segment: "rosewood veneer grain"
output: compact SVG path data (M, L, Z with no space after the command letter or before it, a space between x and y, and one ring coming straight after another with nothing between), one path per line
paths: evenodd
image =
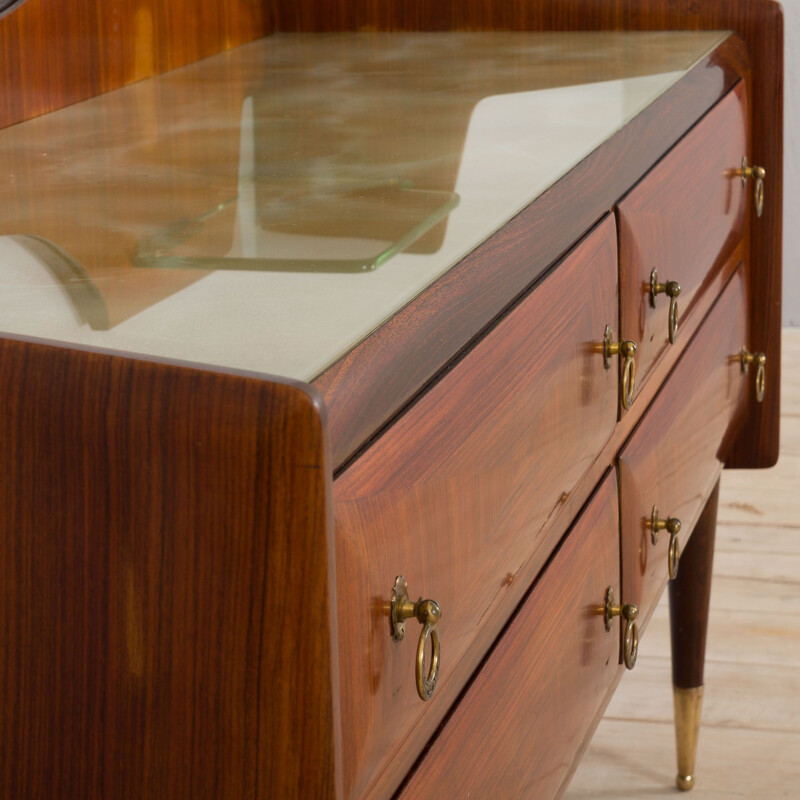
M742 422L746 394L753 391L754 368L742 375L739 355L748 338L745 270L739 267L696 337L683 353L674 372L621 452L618 460L621 498L622 582L624 596L639 606L642 631L668 579L668 552L670 537L667 531L660 531L657 544L652 544L649 524L653 506L658 507L660 518L675 517L681 520L680 545L685 545L718 478L731 443Z
M296 385L5 338L0 341L0 561L3 587L0 596L0 795L9 798L146 798L339 797L338 708L332 686L338 681L329 508L330 465L325 456L323 418L317 396Z
M562 520L557 513L613 434L617 414L618 370L604 368L601 346L605 324L613 324L618 314L616 229L610 214L543 282L333 483L339 605L349 609L370 609L371 614L346 614L339 619L342 712L345 797L384 797L397 786L483 656L558 541ZM433 700L423 704L417 696L414 679L415 646L419 627L415 621L401 644L391 642L386 608L396 575L403 574L413 596L435 599L441 607L442 670Z
M683 322L691 315L700 296L713 283L717 271L723 271L722 282L727 281L737 265L729 255L745 234L746 213L753 190L752 180L743 186L741 178L735 174L745 155L751 163L747 137L748 108L743 80L620 202L616 209L620 243L621 325L622 337L637 341L637 384L640 389L645 383L654 359L667 347L682 347L687 343L679 325L675 343L670 346L668 338L669 298L664 294L656 295L655 307L650 306L650 272L656 268L659 282L677 281L681 288L678 299L679 319Z
M28 0L7 15L0 18L0 63L3 67L0 79L0 128L5 127L178 67L271 33L272 11L269 4L247 0L218 0L200 4L186 0L116 0L112 4L101 0L70 0L68 8L61 0Z
M573 768L572 759L564 760L565 753L579 753L602 715L608 696L624 669L620 664L620 623L617 617L610 632L605 631L603 610L606 587L611 587L619 603L619 555L617 485L613 471L604 481L535 587L441 732L437 736L396 800L433 800L452 797L547 798L558 796Z

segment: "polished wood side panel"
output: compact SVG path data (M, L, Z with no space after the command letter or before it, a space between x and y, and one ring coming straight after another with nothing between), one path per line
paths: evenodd
M313 382L323 395L329 410L334 466L340 467L457 356L467 343L479 334L562 255L635 184L648 169L739 79L748 66L739 41L731 38L723 46L552 187L504 227Z
M187 0L120 0L110 3L99 0L29 0L0 20L0 129L13 124L192 62L268 34L271 30L271 11L269 3L256 0L217 0L211 3L198 3Z
M325 798L338 799L338 709L333 690L338 679L332 594L333 558L329 513L330 467L324 452L324 422L317 397L298 386L5 338L0 341L0 569L3 575L0 596L0 795L9 798Z
M681 520L680 544L685 545L716 482L745 408L745 393L753 390L753 369L746 375L742 374L739 355L747 337L746 275L744 268L740 266L695 338L684 352L677 366L619 456L621 504L622 581L624 601L639 604L641 625L643 630L668 579L668 550L670 535L660 531L657 544L652 544L649 523L653 506L657 506L661 518L672 516Z
M608 476L499 642L400 794L398 800L433 800L437 798L546 798L555 797L568 774L576 752L622 668L620 664L620 623L617 617L611 632L605 631L603 608L606 588L610 586L619 599L619 555L617 489L614 473Z
M670 300L664 293L656 297L655 308L651 307L650 274L655 267L660 282L677 281L682 288L678 299L679 319L684 322L693 312L699 295L708 290L718 271L727 269L726 281L737 264L729 260L732 249L743 236L748 202L753 193L752 180L745 187L736 172L741 166L743 155L753 164L747 141L748 108L744 82L740 82L734 90L697 125L617 206L620 259L620 308L622 337L637 342L637 385L639 391L646 381L652 364L669 345L668 324ZM687 344L679 324L675 348Z
M767 170L768 184L763 217L753 221L750 258L751 327L756 348L766 354L778 377L780 361L782 254L783 141L783 11L775 0L550 0L478 0L468 3L446 0L433 5L425 0L332 0L323 5L313 0L276 0L276 30L618 30L731 29L744 40L752 63L752 157ZM776 393L751 411L747 431L733 449L727 465L741 467L771 467L778 458L780 400ZM673 120L663 119L646 133L624 141L616 169L625 172L625 161L671 127ZM594 190L584 174L571 198L592 205ZM615 188L621 188L612 205L626 189L610 172L602 176ZM331 385L342 378L334 374L319 387L327 395ZM553 236L554 217L547 215L542 230ZM456 299L456 306L476 302L473 296ZM575 228L582 224L578 208L573 208ZM334 432L340 426L334 412L331 420ZM377 355L363 353L373 363ZM437 298L440 307L448 295ZM423 341L436 341L436 337L422 337ZM333 461L339 463L338 452ZM448 355L439 358L442 364Z
M681 567L676 580L670 582L669 589L673 686L680 688L695 688L703 685L706 639L711 589L712 567L719 495L719 480L705 505L681 559Z
M383 797L395 789L553 549L562 532L554 533L554 520L611 435L617 415L617 369L604 370L600 345L604 328L617 309L615 224L609 215L563 263L334 482L339 607L349 609L339 620L342 711L345 797ZM441 605L442 672L432 701L422 704L415 690L414 663L418 624L408 625L411 632L401 644L391 642L386 608L396 575L405 575L412 595L432 598Z

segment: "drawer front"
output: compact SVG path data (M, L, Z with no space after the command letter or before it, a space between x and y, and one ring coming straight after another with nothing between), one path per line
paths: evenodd
M651 273L655 267L659 283L665 286L674 281L680 285L680 294L676 297L678 324L674 347L683 344L680 333L680 320L689 317L701 295L713 282L720 287L731 274L721 275L726 267L736 267L726 260L744 233L748 193L753 186L743 186L741 178L735 174L745 155L752 161L747 145L747 107L744 82L740 82L617 207L620 242L621 327L624 337L637 342L637 385L643 386L650 368L669 343L668 333L671 302L665 291L655 295L655 303L651 302Z
M602 612L606 589L610 586L618 599L619 544L616 475L609 474L526 601L401 794L401 800L440 800L444 798L550 798L556 796L584 742L593 728L620 673L620 623L617 617L609 633L605 627Z
M547 534L569 494L610 437L616 420L618 370L604 369L602 352L597 352L605 327L617 311L616 236L613 218L607 217L562 264L333 483L338 593L340 652L345 797L372 797L395 789L556 544ZM420 625L412 619L404 642L392 643L386 607L397 575L405 576L412 600L422 595L441 604L441 671L433 698L425 704L417 695L414 663Z
M659 531L657 544L653 544L650 524L653 508L657 508L661 519L672 517L680 520L679 545L685 544L720 473L727 448L742 416L747 391L753 391L754 369L743 375L740 356L742 347L747 345L746 282L744 265L741 265L619 456L621 500L622 577L624 602L639 604L642 629L668 580L668 561L671 535L667 530Z

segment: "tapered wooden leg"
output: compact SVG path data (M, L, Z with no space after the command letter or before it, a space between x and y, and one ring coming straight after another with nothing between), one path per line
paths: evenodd
M714 489L680 558L678 576L669 583L673 680L678 770L676 781L679 788L685 791L693 788L695 777L695 759L703 692L703 677L712 567L719 489L719 481Z

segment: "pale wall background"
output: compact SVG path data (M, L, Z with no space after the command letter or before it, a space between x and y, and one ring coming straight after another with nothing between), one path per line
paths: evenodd
M800 327L800 0L783 0L785 19L785 67L784 188L784 243L783 324L787 326Z

